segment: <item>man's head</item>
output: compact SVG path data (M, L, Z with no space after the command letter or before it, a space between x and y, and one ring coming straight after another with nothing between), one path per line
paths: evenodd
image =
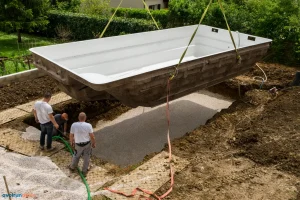
M61 118L65 120L66 122L68 119L68 114L66 113L62 113Z
M45 92L44 95L44 101L49 102L51 98L52 94L49 92Z
M83 112L81 112L78 117L79 121L81 122L85 122L86 118L86 114Z

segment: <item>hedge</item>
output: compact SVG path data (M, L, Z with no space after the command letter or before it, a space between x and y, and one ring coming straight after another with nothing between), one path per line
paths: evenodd
M119 8L115 16L128 18L145 19L152 20L149 14L146 9L130 8ZM163 28L166 28L168 26L169 18L169 11L167 10L151 10L151 13L155 20L161 24ZM112 8L112 14L115 10L115 8Z
M49 23L46 31L41 32L49 37L57 37L56 29L58 26L67 28L71 33L71 38L74 40L82 40L95 38L97 34L101 33L104 28L110 19L106 17L93 16L77 13L64 12L53 10L49 12L48 19ZM104 37L120 35L121 34L134 33L157 30L154 24L152 21L139 19L123 18L115 17L113 21L111 22L109 27L106 31Z

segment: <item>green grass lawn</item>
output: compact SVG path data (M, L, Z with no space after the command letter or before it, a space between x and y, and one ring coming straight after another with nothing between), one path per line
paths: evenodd
M57 43L54 39L53 39L42 37L26 34L22 34L22 42L20 43L17 42L17 34L9 34L2 32L0 32L0 56L3 57L12 57L26 55L30 54L30 52L28 49L33 47L49 45Z
M29 69L29 67L26 61L26 59L16 59L16 57L19 57L24 56L32 54L29 50L29 49L33 47L44 46L58 43L59 42L55 40L50 38L41 37L33 35L26 34L22 34L22 42L20 43L17 42L17 34L9 34L2 32L0 32L0 57L11 58L11 60L4 61L4 67L2 62L0 62L0 76L27 70ZM34 68L34 66L30 64L30 68Z

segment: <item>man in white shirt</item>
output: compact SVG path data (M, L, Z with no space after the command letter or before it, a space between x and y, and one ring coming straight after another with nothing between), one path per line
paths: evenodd
M81 112L78 117L79 121L72 124L70 132L70 142L73 147L75 147L75 151L73 156L71 165L69 167L71 171L73 171L77 168L80 157L83 156L84 163L83 164L82 172L85 177L87 173L91 155L92 149L91 147L95 148L95 139L92 126L90 123L86 123L86 114L83 112Z
M49 151L54 149L52 146L52 138L53 126L57 129L59 126L56 122L53 116L53 112L52 108L48 103L51 99L51 93L47 92L46 92L42 101L37 101L34 105L33 112L35 117L35 121L40 124L41 129L40 144L40 149L44 151L45 140L45 136L47 133L47 150Z

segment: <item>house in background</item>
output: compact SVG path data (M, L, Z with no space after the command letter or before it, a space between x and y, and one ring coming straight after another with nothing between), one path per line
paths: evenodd
M169 0L145 0L146 3L149 7L149 9L156 10L165 9L163 8L168 8L168 6ZM141 9L145 8L142 0L123 0L123 1L120 7L129 8L141 8ZM119 5L120 1L121 0L110 0L110 6L112 7L116 7Z

